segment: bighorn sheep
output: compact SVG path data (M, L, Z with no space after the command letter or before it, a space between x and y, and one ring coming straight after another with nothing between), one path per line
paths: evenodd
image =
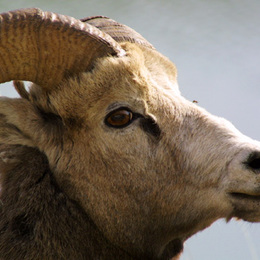
M0 225L0 259L177 259L182 250L183 242L197 232L207 227L220 218L230 219L235 217L252 222L260 222L260 143L244 136L228 122L212 115L182 97L178 89L175 66L140 35L131 29L105 17L92 17L81 20L36 9L25 9L0 14L0 83L15 79L15 85L21 99L0 98L0 144L1 198ZM18 79L34 82L28 91Z

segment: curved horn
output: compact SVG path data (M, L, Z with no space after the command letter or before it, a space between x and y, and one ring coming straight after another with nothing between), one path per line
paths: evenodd
M109 55L124 55L124 51L117 42L108 35L91 25L82 22L74 18L49 12L44 12L38 9L23 9L0 14L0 83L12 80L22 80L31 81L49 90L54 85L59 83L63 78L78 74L80 72L86 71L92 68L94 62L97 58Z
M92 25L96 27L105 33L110 35L115 41L120 42L126 41L140 44L147 47L154 49L154 47L144 38L141 35L131 28L125 25L119 23L107 17L103 16L95 16L91 17L88 17L80 20L83 22L85 22Z

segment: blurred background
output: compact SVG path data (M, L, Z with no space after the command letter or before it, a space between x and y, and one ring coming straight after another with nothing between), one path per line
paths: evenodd
M190 100L197 100L198 104L214 114L228 119L241 131L252 138L260 140L260 125L259 118L260 91L259 87L260 79L260 0L161 0L84 0L64 1L60 0L8 1L0 0L0 12L27 7L38 7L46 11L51 11L79 18L95 15L104 15L110 17L135 29L151 42L160 52L167 56L177 65L179 85L183 95ZM224 220L220 220L207 229L194 236L185 243L185 250L180 260L260 260L260 224L251 224L232 220L227 225ZM16 95L10 83L2 84L0 89L1 95L12 97Z

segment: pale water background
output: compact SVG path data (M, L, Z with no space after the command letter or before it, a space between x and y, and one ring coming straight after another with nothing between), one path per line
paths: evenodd
M179 74L179 84L183 95L190 100L197 100L200 105L212 113L228 119L241 131L252 138L260 140L260 107L260 0L166 0L162 1L148 0L108 0L84 0L64 1L60 0L10 1L0 0L0 12L4 12L9 10L28 7L39 7L44 10L52 11L78 18L95 15L103 15L108 16L135 29L145 37L161 52L176 63ZM194 236L185 243L185 249L181 260L260 260L260 224L254 224L232 221L228 224L220 220L207 229ZM8 83L1 86L0 91L2 95L12 96L16 95Z

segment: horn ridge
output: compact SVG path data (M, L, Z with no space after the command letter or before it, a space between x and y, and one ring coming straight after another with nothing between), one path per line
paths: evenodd
M119 23L105 16L90 16L92 17L87 17L80 20L84 22L88 23L96 27L107 34L109 34L115 41L119 42L123 42L125 41L139 44L152 49L155 49L152 44L147 41L144 37L131 28L125 25Z
M33 8L22 9L0 14L0 79L0 83L12 80L24 80L31 81L47 89L62 81L62 79L79 73L91 69L95 60L98 58L110 55L123 56L125 53L121 47L112 37L93 26L71 17L50 12L45 12L39 9Z

